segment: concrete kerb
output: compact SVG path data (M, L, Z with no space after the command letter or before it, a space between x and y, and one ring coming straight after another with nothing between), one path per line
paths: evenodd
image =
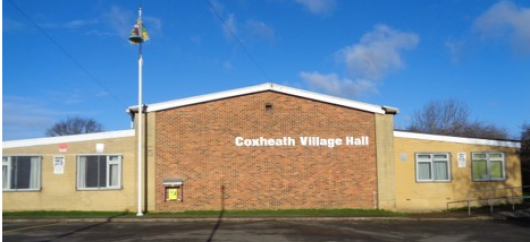
M2 221L4 224L27 223L158 223L181 223L204 222L249 222L272 221L460 221L464 220L471 221L479 221L504 219L498 217L478 215L480 216L460 217L407 217L385 216L361 217L363 216L225 216L221 218L210 216L206 217L198 216L183 217L167 216L145 216L139 217L129 216L111 217L113 218L101 217L58 217L54 218L46 217L4 217Z

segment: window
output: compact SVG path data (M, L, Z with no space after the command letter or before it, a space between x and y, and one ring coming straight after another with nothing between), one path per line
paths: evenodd
M504 168L505 164L504 153L496 152L477 152L472 154L472 173L473 181L498 181L505 180L505 170Z
M23 191L40 190L41 162L41 156L3 156L2 161L2 187L3 191Z
M417 153L416 156L416 180L420 182L445 181L450 181L449 171L450 173L449 164L449 153Z
M77 188L83 190L112 189L121 189L121 156L117 155L79 155L77 162Z

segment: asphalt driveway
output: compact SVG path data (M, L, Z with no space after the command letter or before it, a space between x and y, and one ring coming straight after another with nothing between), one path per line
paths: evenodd
M70 242L85 241L181 241L314 241L420 241L438 242L479 241L527 241L530 236L530 220L526 219L500 221L496 220L480 221L460 220L452 221L275 221L241 222L197 222L175 223L51 223L38 224L32 223L3 224L3 241L66 241Z

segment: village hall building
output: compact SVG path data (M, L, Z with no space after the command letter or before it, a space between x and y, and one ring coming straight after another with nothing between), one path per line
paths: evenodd
M145 105L142 132L141 180L138 182L137 129L57 137L2 142L2 205L4 211L39 210L136 211L138 204L138 187L141 183L141 210L155 212L174 212L194 210L251 210L356 208L361 209L382 209L398 211L426 211L467 206L467 198L479 199L488 196L506 197L521 194L520 142L445 136L394 130L393 121L398 109L392 107L373 105L275 84L268 83L260 85L154 104ZM137 121L138 106L126 110ZM486 194L480 193L485 190L493 191Z

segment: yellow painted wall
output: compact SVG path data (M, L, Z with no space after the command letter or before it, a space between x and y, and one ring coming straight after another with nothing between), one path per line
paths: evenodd
M156 147L156 113L152 112L147 114L146 133L146 141L145 139L147 153L145 159L147 163L146 165L147 169L146 176L146 186L147 192L146 209L149 211L153 211L157 208L155 206L156 196L156 186L162 186L162 184L155 184L155 177Z
M516 148L507 148L492 146L463 144L448 142L423 140L408 138L393 138L393 154L390 147L378 150L378 183L380 194L377 194L380 208L403 211L420 211L445 210L449 201L451 208L467 206L465 202L453 203L457 201L467 200L469 190L497 189L521 186L520 160ZM18 155L29 154L42 156L41 169L41 191L4 191L2 205L4 211L25 210L81 210L118 211L125 210L136 211L137 191L136 138L130 137L66 143L68 147L67 152L59 152L59 144L3 149L3 155ZM78 154L96 154L96 143L105 144L104 154L122 154L122 190L76 191L76 160ZM416 152L446 152L450 154L451 182L416 182L415 163ZM500 151L505 153L506 181L494 182L473 182L471 175L471 152ZM155 145L154 115L148 115L146 149L147 170L145 174L147 195L144 205L149 210L154 210L155 189L159 184L154 183L156 173L154 167L155 158L154 149ZM66 161L64 174L53 174L53 155L65 155ZM388 124L391 124L391 118L379 117L378 138L390 136L386 135ZM466 167L459 168L457 162L457 153L466 152ZM485 198L492 194L483 192L470 194L472 198ZM500 190L493 196L510 196L510 190ZM377 146L392 146L381 138ZM387 163L394 159L394 166ZM515 196L520 194L520 190L516 190Z
M395 182L396 186L396 201L397 209L401 211L421 211L442 210L447 209L448 203L450 208L461 207L467 206L466 202L454 202L457 201L467 200L468 195L468 191L492 189L500 189L512 187L521 187L521 181L520 160L516 148L506 148L494 146L461 144L457 143L406 138L394 138L396 178ZM451 182L416 182L415 159L415 154L421 152L448 152L450 155L450 168ZM499 151L505 153L505 162L506 180L494 182L472 182L471 159L471 152L481 152L479 151L488 152ZM466 154L466 166L463 168L459 168L457 162L457 154L462 152ZM492 194L488 192L472 193L470 198L486 198ZM511 196L511 190L497 190L494 197ZM482 201L481 205L486 205L488 201ZM515 195L520 194L520 190L516 190ZM477 206L480 204L474 203L473 206Z
M394 148L393 127L393 115L388 115L376 114L376 125L377 159L377 171L378 189L377 194L378 200L378 204L377 208L388 210L396 210L395 183L394 185L395 175Z
M134 137L119 138L67 143L67 152L59 152L59 144L3 149L3 156L29 154L42 156L41 165L41 191L2 191L2 201L3 211L28 210L64 210L107 211L121 211L128 209L135 212L136 200L136 165ZM104 144L104 152L98 154L117 154L122 155L122 190L76 191L76 184L77 154L96 154L96 143ZM53 174L53 159L54 155L65 155L65 161L64 174Z

